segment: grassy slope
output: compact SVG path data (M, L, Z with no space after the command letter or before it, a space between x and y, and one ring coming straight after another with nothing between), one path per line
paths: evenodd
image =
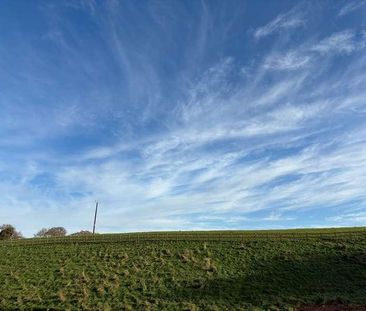
M338 230L301 230L288 238L288 231L260 232L256 238L252 232L176 233L145 234L123 235L101 235L94 239L87 239L82 243L75 243L75 239L66 239L64 243L54 240L48 240L48 244L35 244L41 240L29 240L18 243L0 243L0 309L38 308L108 310L197 310L288 309L303 303L320 303L335 300L356 304L366 304L366 234L364 230L347 235L331 235ZM342 231L357 231L354 229L338 229ZM157 241L164 235L169 239ZM268 240L268 236L282 237ZM223 241L213 240L218 236ZM169 241L172 236L175 240Z

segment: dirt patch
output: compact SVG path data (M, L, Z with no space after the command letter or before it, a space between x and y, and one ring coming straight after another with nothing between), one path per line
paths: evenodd
M337 304L330 304L328 305L310 305L302 306L297 309L297 311L366 311L366 306L347 305Z

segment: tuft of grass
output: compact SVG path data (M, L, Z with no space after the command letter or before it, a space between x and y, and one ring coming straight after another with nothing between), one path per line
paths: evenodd
M217 267L216 266L211 258L206 258L208 257L204 258L204 262L203 267L204 270L212 272L216 272L217 271Z
M63 290L61 290L58 292L58 296L59 298L62 303L66 302L66 298L65 294Z
M97 292L99 297L103 297L105 293L105 289L104 285L100 284L97 288Z

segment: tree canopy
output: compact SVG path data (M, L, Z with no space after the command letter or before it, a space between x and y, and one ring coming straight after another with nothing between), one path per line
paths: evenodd
M14 226L13 226L9 224L4 224L0 226L0 240L18 239L22 238L22 236L21 232L17 231Z
M35 233L35 237L61 237L65 236L67 232L65 228L63 227L53 227L51 228L44 228L40 230L36 235Z

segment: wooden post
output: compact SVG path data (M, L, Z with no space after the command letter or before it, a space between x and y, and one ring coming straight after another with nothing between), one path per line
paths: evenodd
M95 213L94 217L93 230L93 234L95 234L96 219L97 217L98 203L98 201L96 201Z

